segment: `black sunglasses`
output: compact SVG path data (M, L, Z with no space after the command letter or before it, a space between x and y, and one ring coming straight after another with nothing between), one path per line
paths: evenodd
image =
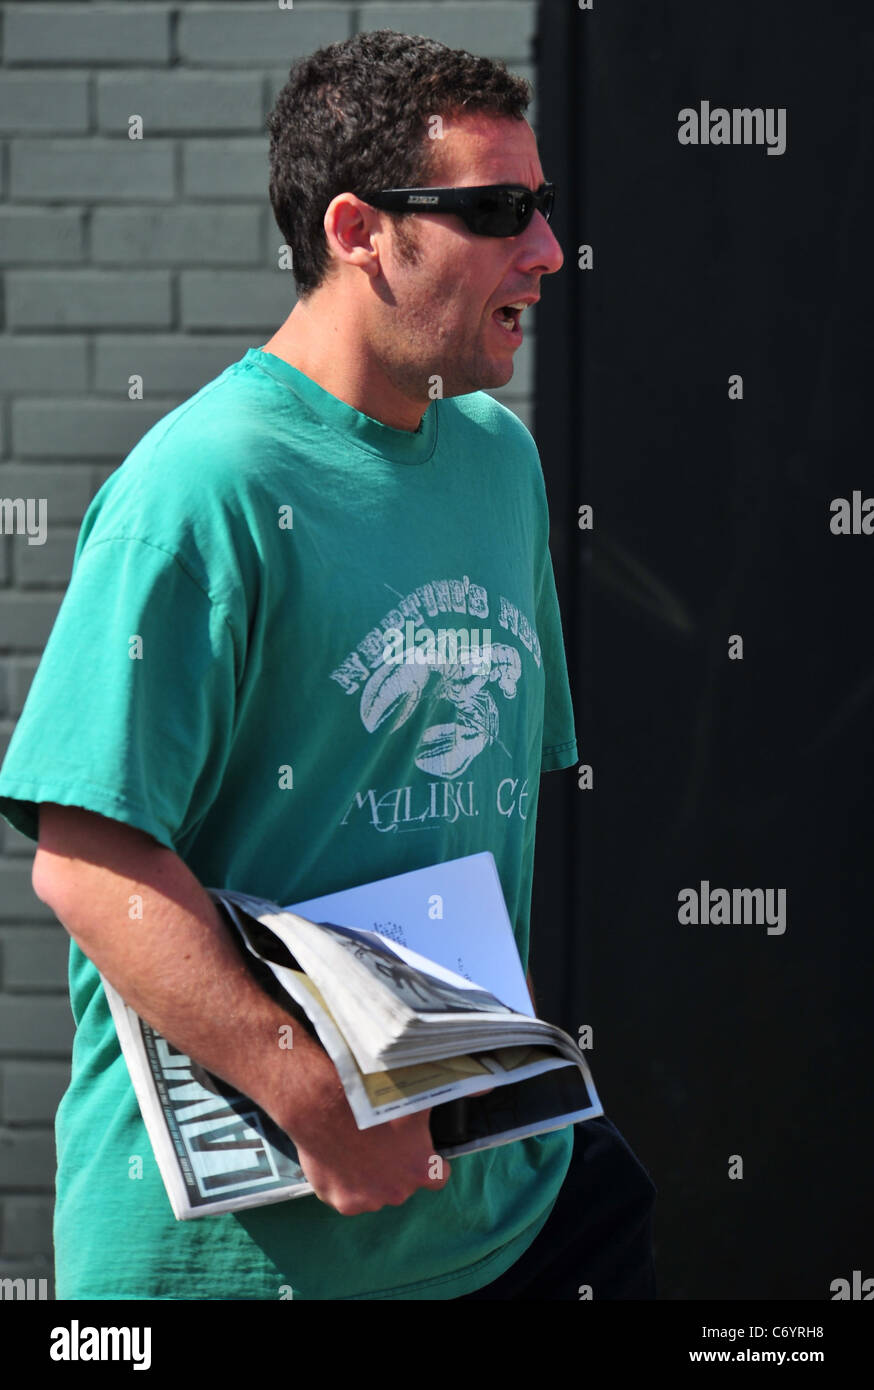
M457 214L474 234L493 237L513 237L520 234L529 224L536 210L540 210L548 223L552 212L555 194L555 184L545 183L535 192L521 185L499 185L446 188L391 189L356 195L371 205L388 211L403 212L445 212Z

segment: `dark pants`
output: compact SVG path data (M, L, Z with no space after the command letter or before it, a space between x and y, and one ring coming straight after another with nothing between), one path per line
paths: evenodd
M488 1285L461 1298L495 1300L626 1300L654 1299L656 1295L652 1240L652 1213L657 1188L615 1126L604 1116L574 1126L574 1150L566 1178L548 1220L532 1244L507 1271Z

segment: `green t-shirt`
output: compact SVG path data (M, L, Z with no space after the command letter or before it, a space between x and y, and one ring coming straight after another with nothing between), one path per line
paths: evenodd
M38 837L38 802L76 805L137 827L177 853L202 882L290 903L486 849L493 852L523 964L527 963L535 823L540 773L575 763L577 749L548 537L548 505L536 445L517 417L484 392L430 403L417 432L394 429L362 414L274 355L254 349L151 428L93 499L82 522L72 576L0 774L0 812L26 836ZM572 1149L572 1127L457 1159L445 1190L416 1192L404 1205L349 1218L312 1197L188 1222L175 1222L148 1142L95 967L71 942L70 985L76 1031L71 1082L57 1114L58 1167L55 1236L58 1298L267 1299L322 1299L449 1299L486 1285L515 1261L542 1228L564 1178ZM491 644L491 668L386 660L389 630L398 631L403 652L427 651L430 628L437 658L452 656L450 629Z

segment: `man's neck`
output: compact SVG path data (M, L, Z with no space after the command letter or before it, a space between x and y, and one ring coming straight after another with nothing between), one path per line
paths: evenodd
M397 390L388 380L366 348L351 337L343 315L327 305L315 316L305 303L299 301L287 319L262 349L287 362L334 396L369 417L394 428L416 433L427 408Z

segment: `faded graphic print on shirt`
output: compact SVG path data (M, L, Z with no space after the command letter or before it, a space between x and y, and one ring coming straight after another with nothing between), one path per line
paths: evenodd
M495 611L490 608L488 591L465 576L461 579L431 580L401 598L397 606L388 611L330 675L349 694L359 694L359 713L366 731L390 733L402 727L422 701L446 707L438 721L424 729L413 760L422 773L448 780L460 778L479 754L494 742L500 744L501 704L514 699L523 673L522 647L539 669L542 654L535 628L522 611L501 594ZM518 643L492 640L492 629L459 625L464 616L482 625L492 615L502 632L518 638ZM440 659L447 649L469 659ZM440 619L438 630L428 619Z

